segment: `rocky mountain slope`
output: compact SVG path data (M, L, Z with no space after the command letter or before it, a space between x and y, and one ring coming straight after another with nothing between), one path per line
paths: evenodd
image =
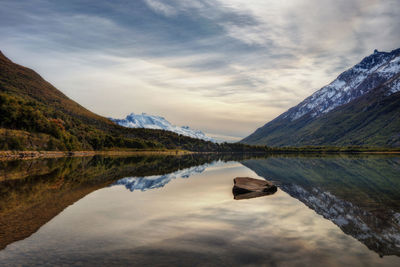
M265 144L273 146L335 145L364 145L396 147L400 146L400 48L389 52L380 52L376 51L353 67L339 75L333 82L319 90L296 106L290 109L262 127L241 141L245 143L252 144Z

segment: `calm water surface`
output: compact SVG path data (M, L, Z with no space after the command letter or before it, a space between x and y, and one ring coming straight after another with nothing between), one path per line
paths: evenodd
M400 158L376 156L350 157L341 156L327 157L274 157L253 159L244 157L233 160L226 158L184 156L180 157L92 158L45 160L3 163L0 184L1 203L0 217L0 266L143 266L233 266L238 265L267 266L400 266ZM233 177L246 176L273 181L280 187L274 195L235 201L232 194Z

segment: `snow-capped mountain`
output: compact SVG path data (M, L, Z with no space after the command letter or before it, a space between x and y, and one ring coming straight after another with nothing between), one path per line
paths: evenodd
M293 121L309 113L313 117L317 117L332 110L337 107L347 103L367 93L381 84L389 81L400 73L400 48L391 52L378 52L376 49L373 54L365 58L355 66L339 75L333 82L319 90L295 107L284 114L284 118L288 117ZM400 91L400 81L398 78L395 85L389 87L388 95Z
M178 178L188 178L193 175L201 173L208 167L213 165L213 163L210 163L181 170L168 174L152 176L140 177L127 177L119 180L112 184L112 186L118 185L122 185L132 192L135 191L145 191L149 190L163 187L167 184L172 180Z
M194 130L187 126L183 126L181 127L173 125L163 117L146 114L147 113L137 114L131 113L124 119L117 119L109 118L113 121L122 126L132 128L141 128L158 129L165 130L177 133L182 135L204 140L209 141L216 142L213 138L206 136L202 131L198 130Z
M335 145L339 146L346 145L366 145L399 147L400 141L400 48L389 52L380 52L376 50L369 56L365 57L362 61L338 76L334 81L320 89L300 103L257 130L249 136L242 140L243 143L254 144L264 144L274 146Z

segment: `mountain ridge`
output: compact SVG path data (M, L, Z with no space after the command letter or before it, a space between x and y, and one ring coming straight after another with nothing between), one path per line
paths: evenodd
M331 145L338 146L348 145L396 147L400 146L400 93L400 48L389 52L378 52L376 49L372 55L366 57L359 63L342 73L332 82L314 93L298 104L258 129L252 134L245 138L240 142L250 144L261 144L273 146ZM380 104L385 102L386 106Z
M400 65L398 65L398 61L400 58L400 48L390 51L392 52L380 52L375 49L374 53L366 57L359 63L339 75L334 81L318 90L309 97L308 97L296 106L288 110L287 116L294 120L310 112L313 117L317 117L322 113L326 113L338 106L348 103L352 100L370 91L382 82L382 77L375 77L375 73L380 71L386 74L384 66L385 67L390 64L394 59L397 64L397 67L391 75L390 73L388 78L400 72ZM323 102L319 107L312 106L316 102ZM331 99L337 102L330 103ZM374 80L371 81L372 78L379 78ZM321 105L323 104L332 104L330 105ZM310 100L314 100L313 104ZM371 75L374 77L368 77Z

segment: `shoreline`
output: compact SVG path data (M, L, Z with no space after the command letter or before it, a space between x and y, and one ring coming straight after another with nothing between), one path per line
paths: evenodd
M315 154L322 155L345 154L349 155L353 154L379 154L383 155L388 154L400 154L400 151L386 151L384 150L378 151L318 151L310 149L312 150L295 151L291 150L279 150L264 152L247 152L249 151L241 152L195 152L183 150L143 150L121 151L116 150L104 151L0 151L0 161L17 160L24 160L44 158L80 157L87 157L99 155L110 156L124 156L147 155L175 155L198 154L210 154L208 153L217 154L251 154L258 155L262 154L269 155L278 155Z
M191 154L196 152L185 151L183 150L136 150L134 151L0 151L0 161L15 160L33 159L44 158L51 158L74 157L87 157L99 155L111 156L150 155L178 155Z

